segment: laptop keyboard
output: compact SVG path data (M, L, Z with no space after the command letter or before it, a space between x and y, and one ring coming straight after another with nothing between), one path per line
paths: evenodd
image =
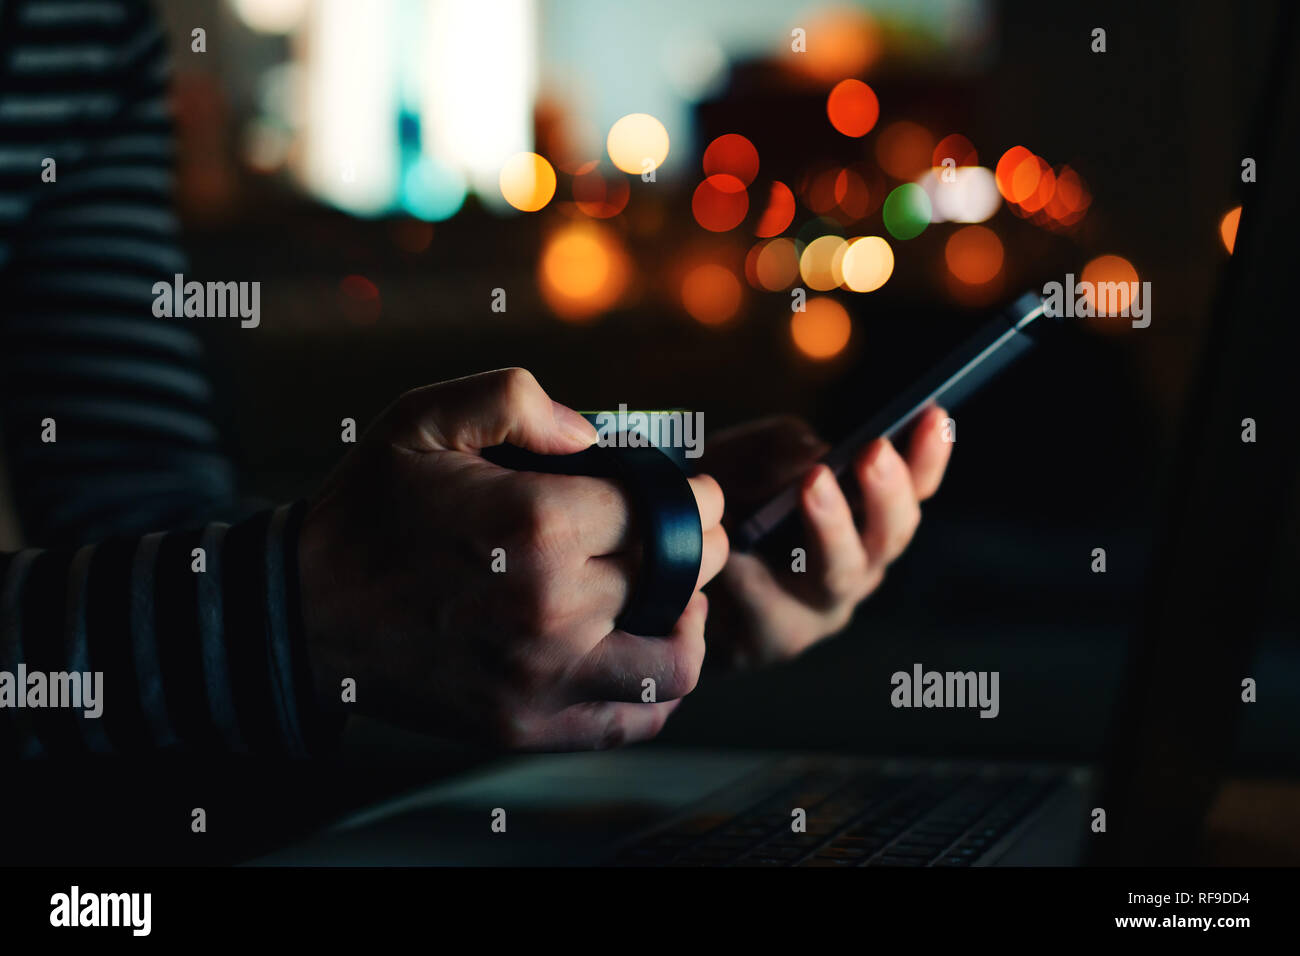
M634 866L970 866L1039 805L1059 785L1061 777L1024 773L948 773L926 772L904 775L848 768L818 768L788 781L738 815L702 812L682 818L619 852L615 863ZM796 807L806 811L806 830L797 833L792 826Z

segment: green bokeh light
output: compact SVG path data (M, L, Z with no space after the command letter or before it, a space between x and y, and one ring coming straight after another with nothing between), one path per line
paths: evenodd
M890 192L883 205L882 216L885 227L893 237L899 240L906 240L919 236L930 223L932 210L929 198L922 186L912 183L908 183L899 186Z

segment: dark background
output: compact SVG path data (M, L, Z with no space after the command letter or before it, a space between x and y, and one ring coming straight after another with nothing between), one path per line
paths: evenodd
M1006 245L1005 297L1062 276L1102 252L1122 253L1153 286L1153 322L1146 330L1078 322L1055 347L1026 361L961 410L953 466L911 549L846 633L787 666L725 678L711 673L671 721L660 740L683 746L771 747L1080 761L1098 759L1141 603L1185 389L1202 341L1217 277L1228 258L1217 232L1221 215L1240 201L1243 138L1258 95L1274 4L996 4L987 70L970 76L885 69L869 78L883 102L905 103L912 118L954 122L980 146L983 165L1017 141L1080 170L1095 199L1086 219L1068 234L1049 234L1000 210L994 221ZM501 366L527 366L556 399L579 408L680 406L705 411L706 434L760 414L791 411L807 416L832 437L868 412L976 320L914 263L942 256L943 227L911 241L889 284L854 307L855 335L846 354L821 366L800 358L788 346L788 296L748 291L743 318L722 328L703 328L656 295L581 327L554 321L530 290L541 230L537 217L496 218L472 206L435 230L425 251L401 251L401 222L354 220L257 177L237 172L228 202L186 214L193 274L262 280L261 328L210 328L207 337L231 441L252 495L279 501L309 493L342 453L338 420L349 415L364 425L405 388ZM35 825L0 855L43 862L234 861L301 835L344 809L489 758L357 720L339 757L307 764L168 758L143 764L22 765L23 789L57 825ZM1247 773L1300 771L1300 647L1295 640L1294 555L1273 573L1270 630L1251 673L1260 683L1259 702L1245 709L1236 764ZM984 721L973 711L893 710L887 703L888 676L919 661L928 668L1001 671L1001 715ZM769 76L759 62L735 66L727 90L695 112L700 141L730 130L752 136L766 160L781 153L758 142L771 111ZM336 286L349 273L363 273L379 287L384 305L377 321L362 326L348 319ZM209 834L189 834L189 807L208 809ZM1271 563L1269 554L1207 555L1205 561ZM490 289L511 289L509 313L490 312ZM1108 52L1088 52L1094 26L1107 28ZM166 15L187 36L186 3L176 3ZM1094 547L1107 549L1107 574L1089 571ZM678 206L688 209L693 180L679 184ZM825 95L784 92L782 105ZM206 120L181 115L182 131Z

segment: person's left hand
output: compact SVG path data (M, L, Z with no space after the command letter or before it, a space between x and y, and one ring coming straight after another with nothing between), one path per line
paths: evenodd
M764 419L723 432L708 442L701 465L723 486L729 519L739 519L780 489L798 480L808 566L802 573L770 566L756 555L732 552L715 586L719 589L708 627L709 657L736 665L766 663L790 658L847 625L857 604L879 587L888 565L899 556L911 540L921 518L920 503L938 490L952 449L941 433L948 413L936 406L922 416L911 436L905 458L885 439L876 440L859 454L853 466L862 497L855 505L862 515L861 527L832 472L817 460L829 449L802 420L790 417Z

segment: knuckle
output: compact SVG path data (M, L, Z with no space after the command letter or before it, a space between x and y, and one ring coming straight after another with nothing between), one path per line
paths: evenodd
M531 563L543 566L549 566L560 562L574 546L574 526L562 504L552 496L544 495L535 490L525 496L525 500L514 508L514 540Z
M824 577L824 585L827 592L836 597L845 597L855 594L860 588L867 569L860 563L856 562L851 565L841 565L827 571Z
M905 518L900 522L891 539L890 546L891 555L896 556L904 550L913 538L919 526L921 519L921 512L919 506L914 504L908 511Z
M511 367L498 371L496 385L500 401L508 407L517 407L526 403L535 397L540 390L540 385L532 373L522 367Z
M595 742L595 749L603 750L610 749L623 745L629 738L630 729L626 711L622 708L612 707L606 707L599 734Z

